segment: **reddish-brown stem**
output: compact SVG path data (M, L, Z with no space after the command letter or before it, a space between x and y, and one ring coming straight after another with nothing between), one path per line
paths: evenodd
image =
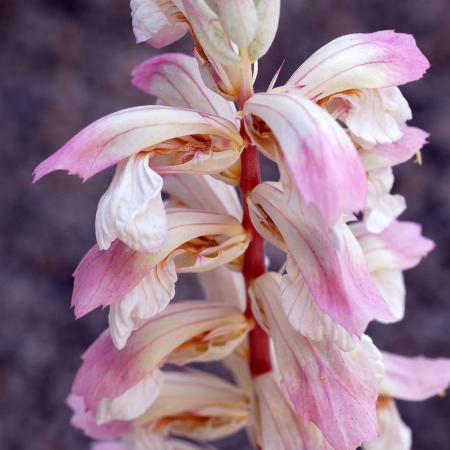
M256 147L250 143L244 128L242 126L241 133L247 144L242 154L241 161L241 176L240 189L244 213L243 218L243 225L252 238L244 257L243 273L245 280L247 289L253 280L265 272L265 266L264 243L262 238L257 232L251 222L247 202L247 196L256 185L261 182L258 154ZM249 337L250 351L250 369L253 376L262 374L271 370L271 366L269 348L269 339L267 335L259 325L255 322L255 327L250 333ZM247 308L246 315L252 318L252 313L249 299L247 294Z

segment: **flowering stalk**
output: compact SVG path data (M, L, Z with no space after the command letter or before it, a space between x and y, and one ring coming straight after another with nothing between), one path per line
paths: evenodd
M446 390L450 380L450 359L407 358L379 351L365 331L372 320L388 324L403 319L405 307L403 271L415 267L434 246L417 224L396 220L406 206L403 196L390 194L394 180L392 167L413 157L426 142L427 132L407 125L412 113L398 86L420 78L430 65L410 36L389 31L343 36L322 47L298 68L284 86L272 86L265 93L253 93L254 69L274 38L279 16L280 0L130 0L136 40L161 48L190 33L195 44L194 57L171 52L147 60L133 71L133 85L158 99L156 105L137 107L113 113L88 126L36 168L35 179L61 168L86 180L107 167L117 165L111 184L100 200L95 221L97 244L89 250L75 271L72 303L77 319L100 307L108 307L108 327L85 352L68 400L73 424L94 440L93 450L199 450L203 442L224 438L246 427L256 448L263 450L353 450L362 445L364 450L411 449L411 433L398 414L394 399L422 400ZM197 273L207 299L173 302L179 273ZM179 372L165 366L220 360L234 377L235 385L192 368ZM279 248L287 257L278 272L265 272L264 240ZM276 164L281 177L277 182L260 180L259 153Z

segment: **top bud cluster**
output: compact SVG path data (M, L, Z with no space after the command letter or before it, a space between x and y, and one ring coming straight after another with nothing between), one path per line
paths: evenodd
M133 85L158 99L156 105L135 107L116 112L89 125L36 168L35 181L60 168L85 180L112 165L117 167L110 185L99 201L95 223L97 244L87 252L76 270L72 303L77 319L99 307L109 307L109 326L86 351L67 402L73 410L72 424L94 439L94 450L194 450L245 428L254 447L263 450L353 450L362 445L365 450L410 450L412 434L399 415L394 399L423 400L446 389L450 379L449 359L411 358L380 352L365 332L370 321L392 323L403 319L405 306L403 271L416 266L435 244L423 236L419 224L396 220L406 207L404 197L390 193L394 182L392 167L419 155L428 133L406 124L412 113L398 86L421 78L430 65L411 36L388 31L341 36L318 50L295 71L285 85L275 87L276 75L267 92L253 93L258 61L269 49L278 27L280 0L131 0L133 26L137 41L161 48L190 33L194 43L194 57L171 52L145 61L133 71ZM179 273L198 273L207 299L172 302ZM176 368L190 363L221 360L233 376L234 383L200 370ZM284 251L286 260L278 272L265 272L262 239ZM260 182L255 148L278 166L280 181Z

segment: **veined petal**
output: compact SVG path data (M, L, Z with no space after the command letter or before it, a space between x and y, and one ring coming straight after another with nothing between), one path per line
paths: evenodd
M73 412L71 420L71 425L83 431L85 435L95 439L114 439L119 437L129 431L131 427L129 422L125 421L113 421L103 425L98 425L96 422L92 411L86 411L83 397L76 396L72 394L67 398L66 402Z
M175 295L175 284L177 280L176 268L172 256L159 263L153 268L149 272L138 284L134 289L129 292L120 300L110 305L108 320L112 340L118 349L122 349L125 345L130 334L135 330L146 320L164 310Z
M189 208L214 212L233 216L241 222L243 214L242 208L235 188L216 179L211 176L206 175L176 174L168 174L163 177L164 183L163 190L170 195L170 204Z
M267 52L271 45L275 36L278 27L280 12L280 0L260 0L256 2L257 22L257 26L254 39L249 48L248 52L251 61L255 61L262 57Z
M154 252L159 250L163 245L166 235L166 215L161 193L163 182L162 178L149 167L149 153L133 155L127 160L119 162L112 181L108 189L99 201L96 217L96 236L100 250L107 250L117 237L129 247L140 252Z
M364 450L384 450L388 449L393 450L410 450L412 443L412 433L408 426L402 421L394 400L386 397L380 397L377 403L377 413L379 428L379 436L375 439L369 442L365 442L362 446Z
M408 103L397 87L388 87L390 88L372 89L365 89L343 92L332 96L329 101L325 104L330 113L344 122L353 135L371 144L385 144L392 143L399 140L403 136L402 128L406 122L412 118L412 113Z
M249 238L241 224L233 217L226 215L194 210L170 209L167 211L168 235L162 250L155 253L140 253L127 247L119 241L115 241L107 251L100 251L96 245L85 255L74 273L74 287L72 299L76 317L80 317L100 306L108 306L118 301L135 288L155 266L180 248L184 251L174 261L179 272L183 272L208 270L233 261L243 253L248 246Z
M157 154L184 154L181 163L187 164L187 170L196 170L188 163L190 159L195 158L197 167L201 158L198 153L206 152L213 154L224 152L227 156L231 153L236 153L235 158L215 158L215 165L209 173L218 172L227 168L238 158L243 144L239 133L234 124L226 119L189 110L160 106L140 106L119 111L98 120L81 131L54 154L41 163L35 170L34 182L54 170L66 170L71 174L77 174L84 180L130 156L141 151L151 151L153 156ZM206 135L199 143L189 135ZM176 160L170 164L180 164L180 160Z
M287 205L279 185L275 183L261 183L252 192L249 198L252 208L261 211L260 219L255 221L255 217L251 216L254 226L261 235L272 230L276 237L274 243L283 239L285 247L293 257L312 296L320 309L352 335L361 336L366 328L369 321L375 318L388 319L393 317L391 311L374 284L368 269L364 255L357 241L348 227L343 221L338 222L332 230L324 228L322 220L313 208L308 208L298 202L293 209Z
M196 350L195 360L201 360L202 352L207 353L213 346L222 346L222 354L216 351L214 355L221 359L235 348L224 345L229 341L223 332L219 338L207 336L216 330L228 327L228 334L237 346L251 327L248 321L241 312L230 306L208 302L187 301L171 305L163 312L148 321L138 330L131 335L125 348L119 351L114 345L108 329L89 347L83 356L83 363L75 379L72 389L73 394L83 397L87 410L97 414L99 406L104 402L111 402L130 392L136 392L136 387L166 361L176 361L179 354L186 361L189 347L195 346ZM135 409L128 414L128 419L139 417L155 399L151 397L140 398L139 410ZM242 335L240 340L236 338L236 329Z
M367 183L364 169L353 144L345 132L331 116L311 101L291 93L267 93L255 95L248 100L244 108L246 113L254 117L247 117L246 123L247 129L255 143L264 149L264 153L285 167L290 183L307 204L313 203L318 209L328 225L333 225L344 212L350 214L362 209L365 205L367 197Z
M407 161L420 151L427 141L429 134L418 128L406 126L401 128L402 136L398 141L388 144L367 145L367 143L361 143L361 148L359 148L359 153L366 171L372 171L396 165Z
M340 325L336 323L325 313L318 307L301 273L299 268L292 257L288 254L287 260L286 273L281 280L281 299L283 308L291 325L300 333L309 339L318 341L326 339L335 343L338 347L344 351L349 351L355 348L358 344L359 340L354 336L350 334Z
M227 37L233 41L239 48L248 48L254 39L258 24L258 20L256 8L254 0L213 0L219 18Z
M161 48L174 42L183 36L189 29L188 23L172 1L162 0L131 0L131 9L133 29L136 39L138 43L147 41L156 48Z
M201 284L207 299L216 302L222 302L236 307L240 310L244 312L246 308L246 294L245 281L242 273L231 269L226 266L222 266L213 270L199 274Z
M166 53L149 59L134 69L132 83L141 90L158 98L159 102L164 105L191 109L204 113L217 115L232 121L236 120L236 109L233 103L225 100L220 96L207 88L203 81L195 58L181 53Z
M311 422L317 426L332 447L344 450L352 450L360 444L377 436L377 423L375 406L377 395L377 377L380 365L380 355L368 337L364 337L359 347L351 352L342 352L333 344L325 340L319 342L307 340L290 325L280 305L280 275L273 273L267 273L258 278L252 287L253 293L262 307L267 318L283 383L295 410L305 424Z
M258 440L262 449L269 450L313 450L331 450L333 449L323 437L321 433L313 423L305 425L297 415L277 384L272 373L269 373L258 376L255 380L255 386L257 401L258 421L257 425L258 431Z
M390 225L406 208L406 203L404 197L400 195L394 195L390 193L394 182L394 175L391 167L386 167L368 173L368 192L369 192L367 205L364 211L364 221L368 229L374 233L380 233Z
M379 389L380 395L392 397L403 400L416 401L425 400L435 395L443 394L450 384L450 359L446 358L407 357L384 352L382 354L385 370L385 375L381 382Z
M317 51L297 69L286 85L295 86L307 97L318 100L327 96L352 89L381 88L401 85L421 78L429 66L427 59L417 47L414 38L410 35L395 32L390 30L371 33L364 33L345 35L330 42Z
M247 397L241 389L213 375L198 371L191 370L187 372L164 372L165 383L160 395L143 416L137 419L135 426L144 428L151 427L162 432L201 441L221 439L233 434L246 425L249 418L249 402Z
M350 226L353 233L357 238L366 257L370 271L375 272L381 270L405 270L413 268L434 248L434 242L421 234L422 228L419 224L413 222L401 221L395 221L386 229L381 233L377 234L369 232L363 223L355 223Z

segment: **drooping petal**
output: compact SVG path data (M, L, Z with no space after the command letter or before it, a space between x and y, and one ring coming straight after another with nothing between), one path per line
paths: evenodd
M318 307L303 277L299 268L292 257L288 254L286 270L287 273L281 278L281 299L283 308L290 323L296 330L309 339L318 341L325 339L332 341L340 348L345 351L353 349L358 343L358 339L354 336L350 334L340 325L336 323L325 313Z
M210 173L219 172L234 163L239 156L242 139L233 123L226 119L189 110L160 106L140 106L119 111L98 120L81 131L54 154L41 163L35 170L34 182L54 170L66 170L71 174L77 174L85 181L100 171L140 151L157 151L159 143L166 150L163 144L167 141L192 135L206 135L213 139L202 142L201 153L206 151L210 154L224 153L220 158L216 157L211 171L199 166L207 157L201 157L196 150L198 145L189 144L189 141L171 142L170 149L172 153L181 150L185 154L187 149L191 151L191 158L195 158L195 163L185 162L186 170L203 170ZM212 152L211 145L218 146Z
M242 226L236 219L230 216L195 210L169 209L167 213L168 232L166 241L162 249L156 253L148 254L136 252L118 241L114 242L107 251L100 251L96 245L84 257L74 273L74 287L71 305L75 307L75 314L77 319L100 306L108 306L118 301L135 288L152 269L180 247L185 246L183 260L176 260L175 263L179 272L209 270L232 261L243 253L248 246L249 238ZM211 237L215 235L220 239L219 244ZM203 236L210 237L203 240Z
M247 129L253 140L263 149L265 154L284 166L290 183L307 204L313 203L318 209L328 225L333 225L344 212L350 214L360 210L365 206L367 195L367 182L363 167L353 144L348 136L332 117L311 101L291 93L278 94L274 93L255 94L244 106L246 114L251 114L246 121ZM264 122L262 126L257 120Z
M236 309L226 305L209 302L195 302L189 301L171 305L163 312L148 321L138 330L131 335L125 348L119 351L114 345L108 329L89 347L83 356L83 363L75 379L72 389L72 394L83 397L87 410L97 415L99 405L117 403L131 392L135 394L133 409L127 411L128 419L136 418L143 413L154 400L152 392L139 396L140 388L159 366L167 362L183 359L185 363L190 362L187 358L191 346L196 348L194 360L202 360L205 353L209 355L203 359L211 360L223 358L237 347L251 327L245 316ZM217 329L221 329L221 335L217 338L213 333ZM231 340L235 346L226 344ZM228 334L223 332L226 327Z
M402 129L405 123L412 118L412 113L408 103L397 87L390 87L379 89L365 89L346 92L337 94L331 97L330 101L325 104L328 110L332 113L335 108L337 108L334 116L342 120L347 126L353 135L371 144L388 144L399 140L403 135Z
M122 349L125 345L130 334L135 330L146 320L164 310L175 295L175 284L177 280L176 268L172 257L169 257L156 265L138 284L135 288L128 293L121 299L110 306L108 321L112 340L118 349Z
M353 89L376 89L401 85L421 78L429 66L427 59L417 47L414 38L410 35L387 30L373 33L364 33L345 35L330 42L317 51L297 69L286 85L296 86L304 96L318 100L333 94Z
M221 439L233 434L246 425L249 418L249 402L247 397L241 389L213 375L203 372L191 370L187 372L178 372L164 371L165 383L160 395L143 416L136 421L136 427L147 427L152 426L162 432L196 440L205 441Z
M407 357L384 352L382 354L385 367L385 375L381 382L379 389L380 394L398 399L412 401L420 401L425 400L435 395L443 394L450 384L450 359L446 358Z
M169 106L192 109L202 113L213 114L234 121L236 120L236 109L233 103L225 100L207 88L203 81L195 58L184 54L176 53L167 53L149 59L134 69L132 83L141 90L156 97L161 104Z
M359 153L366 171L372 171L396 165L405 162L415 155L426 143L428 133L418 128L406 126L401 128L403 136L397 141L391 144L366 145L366 143L359 149Z
M394 176L391 167L386 167L381 169L375 170L368 173L368 192L369 192L367 205L364 211L364 221L368 229L374 233L380 233L390 225L406 208L406 203L403 196L390 193L394 182Z
M410 450L412 443L412 433L408 426L402 421L394 400L386 397L380 397L377 403L377 413L379 428L379 436L375 439L369 442L364 442L362 448L365 450Z
M94 439L102 439L102 440L118 438L130 430L130 423L126 421L116 421L101 425L97 425L92 411L86 411L83 397L81 397L70 394L66 401L67 404L71 409L73 413L71 420L71 425L81 430L88 436Z
M242 221L243 211L235 188L216 179L211 176L203 175L205 176L185 174L168 174L163 177L164 183L163 190L171 196L171 203L179 207L183 207L214 212L233 216L240 221Z
M332 447L344 450L352 450L360 444L377 436L377 423L375 406L377 395L377 378L379 374L381 356L368 337L364 337L359 347L351 352L342 352L333 344L325 340L318 342L309 340L296 331L289 323L280 304L280 275L273 273L267 273L258 278L253 286L253 294L261 305L267 318L283 383L295 410L305 424L311 422L317 426Z
M275 183L262 183L254 189L249 197L251 219L258 232L263 235L270 234L275 236L272 243L276 244L283 239L284 245L283 249L287 249L295 261L310 292L319 308L335 322L340 325L352 335L361 336L366 328L369 321L375 318L388 320L393 317L388 305L376 288L370 275L364 255L357 241L346 224L340 220L332 230L323 227L323 222L315 210L298 203L293 209L287 205L279 185Z
M258 420L257 427L259 432L258 440L261 448L266 450L313 450L331 450L333 449L323 437L321 433L313 423L305 425L297 415L277 384L272 373L269 373L258 376L255 380L255 386L257 401Z
M166 215L161 193L163 182L162 178L149 167L149 154L137 154L119 163L112 181L108 189L99 201L96 217L96 236L100 250L107 250L117 237L129 247L139 252L154 252L159 250L163 245L166 235Z
M174 42L186 34L189 28L188 24L181 13L172 1L162 0L131 0L131 9L133 29L136 39L138 43L147 41L156 48L161 48Z
M280 12L280 0L259 0L256 4L257 19L258 21L255 36L248 50L249 56L251 61L255 61L262 57L267 52L271 45L275 36L278 27Z
M356 223L351 225L351 229L353 233L357 238L366 257L370 271L375 272L381 270L406 270L415 267L434 247L434 242L422 235L422 228L418 223L403 221L395 221L386 229L381 233L372 233L367 230L363 223Z

